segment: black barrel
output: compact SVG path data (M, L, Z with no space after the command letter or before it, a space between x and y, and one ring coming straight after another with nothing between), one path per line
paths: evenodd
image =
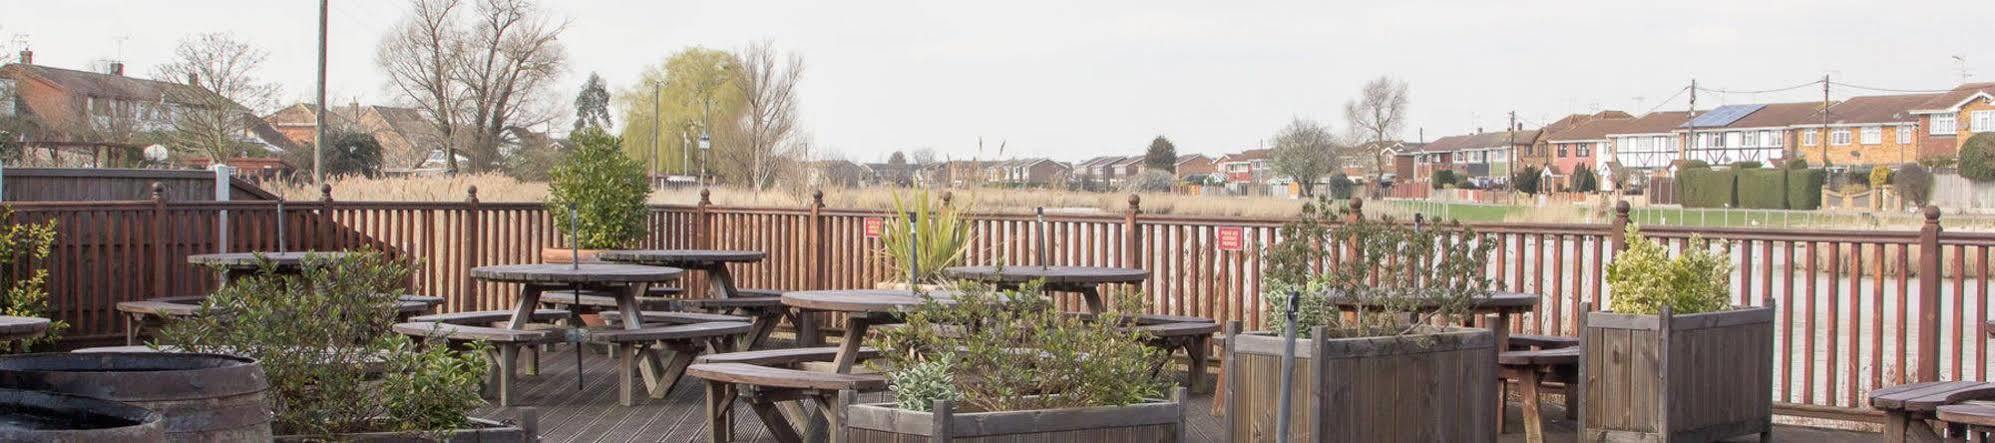
M105 442L112 443L161 441L164 435L161 415L141 407L119 402L72 395L13 389L0 389L0 441L15 442Z
M227 441L270 441L272 434L271 426L272 412L264 392L270 387L263 370L253 359L211 354L141 352L137 353L49 353L0 356L0 388L48 391L123 402L155 411L162 416L166 441L185 442Z

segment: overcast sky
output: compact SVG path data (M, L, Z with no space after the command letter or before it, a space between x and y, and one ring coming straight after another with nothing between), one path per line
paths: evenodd
M857 160L876 161L895 150L929 147L957 159L975 156L980 135L991 159L998 141L1009 142L1005 157L1048 156L1071 161L1094 155L1137 154L1155 134L1169 136L1182 151L1215 154L1255 147L1294 117L1324 120L1343 130L1341 107L1370 77L1393 76L1411 83L1412 108L1407 140L1501 128L1510 110L1532 127L1576 111L1685 109L1682 91L1693 76L1706 88L1735 91L1779 89L1831 75L1839 82L1877 88L1921 90L1949 88L1960 81L1959 54L1975 80L1995 80L1994 0L1891 2L1842 0L1664 1L1255 1L994 1L990 2L562 1L542 5L572 23L563 37L573 61L559 101L565 105L588 72L599 72L617 89L636 78L639 70L688 45L733 49L761 39L806 57L802 113L816 144ZM155 1L0 1L0 39L26 38L39 64L85 69L94 59L121 58L133 74L149 73L183 36L199 32L232 32L272 52L262 75L283 85L286 99L307 101L313 86L317 2L303 0ZM393 104L373 59L381 36L401 18L406 3L398 0L333 0L331 17L331 103ZM1820 100L1819 87L1777 93L1700 95L1699 108L1726 103ZM1838 87L1835 97L1880 93Z

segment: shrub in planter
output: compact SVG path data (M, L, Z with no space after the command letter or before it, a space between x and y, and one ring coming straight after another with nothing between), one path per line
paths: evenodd
M872 362L888 372L896 402L850 405L844 422L845 442L904 441L908 438L1001 438L1058 441L1105 437L1118 441L1181 442L1184 431L1182 389L1168 399L1160 399L1170 384L1152 370L1168 356L1145 344L1146 336L1112 321L1094 321L1062 312L1032 284L1017 290L998 291L987 285L966 282L948 301L932 299L905 315L905 326L881 332L882 359ZM1141 312L1141 297L1123 297L1099 318L1119 318Z
M1241 332L1238 322L1228 325L1225 364L1226 435L1230 442L1271 441L1284 432L1296 441L1493 441L1500 412L1496 388L1495 338L1488 330L1445 326L1465 317L1476 298L1489 296L1489 279L1479 277L1494 244L1458 222L1416 228L1389 218L1348 222L1348 214L1322 202L1308 206L1298 220L1283 226L1280 241L1266 252L1265 298L1272 309L1270 331ZM1290 387L1297 419L1286 431L1274 425L1280 389L1284 317L1292 311L1305 339L1296 344L1295 374ZM1372 307L1346 318L1328 299L1333 296L1355 300ZM1288 300L1291 290L1299 295L1293 306Z
M27 269L0 273L0 309L0 315L49 318L50 312L45 284L47 269L34 266L49 255L56 236L56 222L52 219L39 223L10 222L0 227L0 262L26 265ZM54 343L68 326L66 321L52 319L42 336L25 341L26 346ZM11 208L0 208L0 220L15 220L16 216Z
M1611 292L1611 312L1587 312L1581 337L1582 345L1580 420L1583 441L1714 441L1758 432L1764 442L1771 428L1774 314L1770 298L1763 307L1729 307L1730 255L1695 237L1679 256L1671 259L1668 247L1644 237L1637 226L1630 224L1626 233L1627 248L1617 254L1605 273Z
M257 359L268 377L277 434L316 438L340 438L351 435L382 432L439 439L463 432L479 432L466 413L484 404L478 393L488 363L474 350L462 353L442 345L420 347L407 336L387 332L396 321L396 301L411 276L411 265L374 251L362 251L337 257L309 256L298 275L277 274L269 270L232 282L205 300L198 315L166 325L157 344L193 352L226 354Z
M645 235L644 222L647 210L645 205L649 190L641 164L623 153L620 139L594 126L574 132L572 139L576 145L552 171L547 206L556 228L579 250L617 249L629 246ZM573 259L569 247L543 249L543 261L562 262ZM587 261L591 254L583 250L583 259ZM575 211L575 217L568 216L571 208Z
M880 284L883 289L905 287L912 266L917 284L931 285L940 281L943 269L960 265L968 248L970 239L969 226L962 216L963 210L932 200L926 190L917 190L907 197L896 195L894 199L895 215L884 221L881 243L893 271L894 280ZM909 215L916 218L911 228Z

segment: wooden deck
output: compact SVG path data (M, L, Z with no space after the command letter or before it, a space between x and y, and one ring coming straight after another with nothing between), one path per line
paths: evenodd
M664 399L646 401L632 407L618 406L614 388L614 363L606 355L590 352L583 357L584 384L577 390L574 354L564 345L557 351L542 356L540 376L522 376L518 392L522 406L539 409L542 438L548 442L675 442L704 441L707 435L702 382L689 377ZM1879 436L1873 434L1776 425L1775 441L1806 441L1820 443L1877 441ZM1222 441L1219 418L1209 415L1211 396L1197 394L1189 435L1196 442ZM738 402L735 441L754 442L772 441L752 412ZM1548 442L1574 441L1574 422L1560 420L1547 423ZM1502 435L1501 442L1523 442L1517 403L1512 402L1506 416L1512 432ZM504 420L516 419L519 408L486 407L474 412L476 416ZM885 394L863 396L863 401L881 401ZM1547 410L1547 418L1561 417L1560 412ZM1552 396L1547 402L1559 403L1563 400Z

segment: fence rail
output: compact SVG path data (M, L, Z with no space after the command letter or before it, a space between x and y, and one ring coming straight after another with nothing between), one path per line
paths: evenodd
M1988 379L1986 352L1990 262L1995 234L1945 232L1936 212L1928 212L1922 230L1823 231L1744 228L1650 227L1645 232L1679 250L1695 236L1730 242L1738 304L1759 306L1770 300L1777 306L1776 398L1787 410L1851 415L1862 410L1861 393L1890 384L1933 379ZM537 262L541 248L561 245L547 211L537 203L479 203L474 188L462 202L342 202L329 199L286 203L280 216L276 201L178 202L164 199L109 202L24 202L11 204L19 221L57 220L60 237L46 265L55 316L73 322L72 338L108 338L122 335L122 322L112 307L116 302L212 290L216 277L184 262L189 253L278 249L280 218L286 248L328 250L370 246L418 260L413 289L447 298L447 311L508 308L515 286L471 281L467 271L474 266ZM1283 219L1146 215L1134 196L1122 214L1048 215L1044 237L1050 264L1140 267L1153 273L1148 282L1110 296L1143 295L1150 311L1263 324L1268 309L1260 297L1262 264L1258 248L1275 243ZM888 212L826 208L820 195L804 208L733 208L710 205L652 206L641 247L749 249L769 251L769 260L737 268L742 286L793 289L871 287L889 274L878 240L866 235L867 218L890 217ZM1606 224L1472 223L1497 246L1486 274L1508 289L1543 296L1539 309L1513 326L1523 333L1573 334L1582 302L1604 307L1612 296L1603 282L1605 266L1622 243L1625 209ZM1032 217L1002 214L969 214L973 239L968 264L1028 264L1037 261L1040 238ZM1220 250L1217 237L1238 228L1244 250ZM689 279L687 296L703 297L704 283ZM1080 301L1062 296L1061 304L1078 310Z

